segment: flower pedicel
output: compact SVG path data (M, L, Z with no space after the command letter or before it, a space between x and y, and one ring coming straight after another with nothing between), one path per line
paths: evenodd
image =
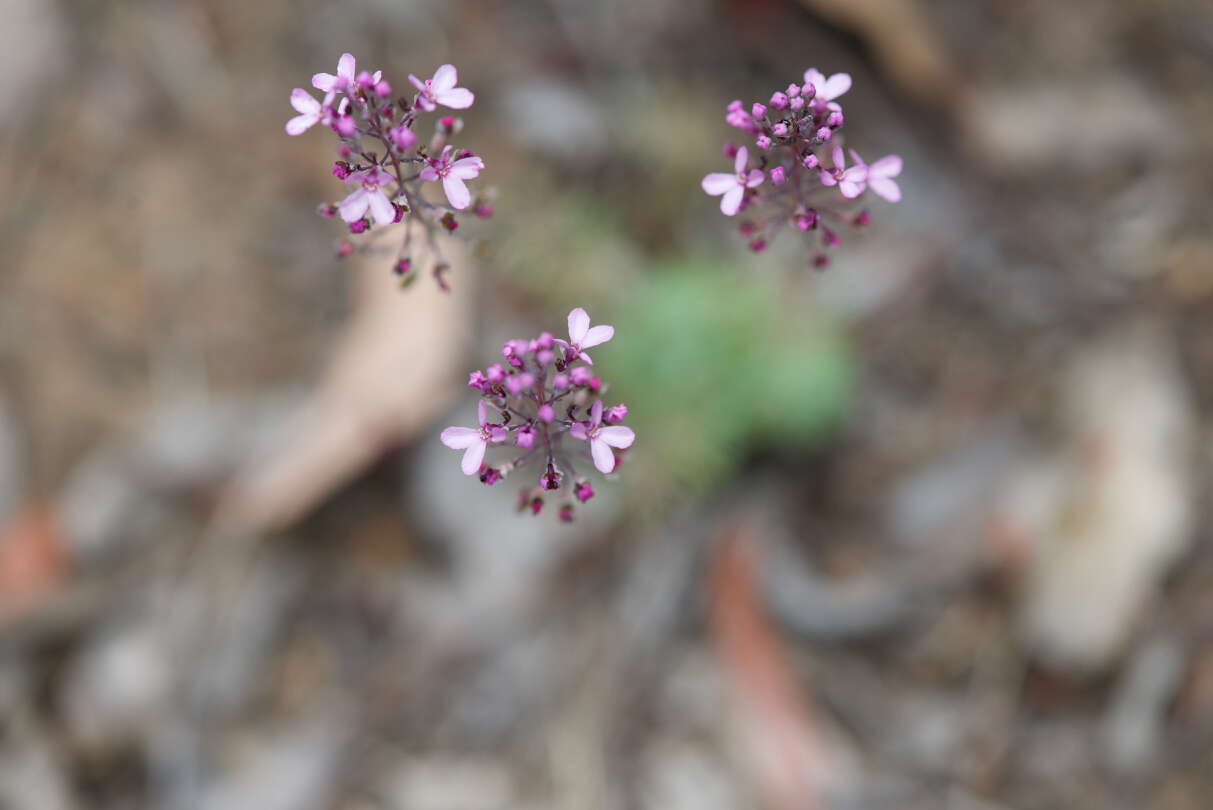
M340 202L320 205L318 212L326 217L340 216L352 234L379 233L396 223L404 223L403 241L396 253L394 269L406 286L416 277L411 252L415 231L420 231L437 260L432 272L441 287L447 287L443 274L449 266L442 260L435 238L440 228L452 233L458 226L457 214L469 209L481 218L491 215L491 206L485 197L472 194L465 182L476 179L485 166L482 159L447 142L462 129L462 120L448 115L437 118L432 136L424 143L417 133L420 115L445 107L454 111L472 107L475 94L459 85L455 66L441 65L430 79L422 80L411 74L408 78L417 91L412 98L392 99L392 88L380 72L357 71L355 57L347 52L338 61L336 74L316 73L312 80L313 87L325 94L321 101L302 88L293 89L289 101L298 114L286 123L286 132L294 137L319 124L330 128L338 137L338 158L331 173L352 188ZM428 183L440 183L445 200L431 201L424 193ZM337 251L343 257L354 251L354 245L346 239Z
M441 433L441 441L450 448L464 451L460 467L465 475L476 475L488 486L527 466L538 472L536 483L521 489L518 507L539 514L550 492L561 501L558 514L563 521L572 520L575 501L586 502L595 494L589 480L578 472L578 465L591 462L601 474L614 472L621 452L632 446L635 432L621 424L628 411L623 403L606 407L601 397L608 385L590 371L591 360L585 350L609 341L615 332L612 326L591 326L587 311L577 307L568 316L569 340L558 339L546 332L531 340L508 340L502 347L503 362L470 373L468 385L480 392L477 427L450 426ZM510 460L490 467L484 460L490 446L510 446L515 454Z

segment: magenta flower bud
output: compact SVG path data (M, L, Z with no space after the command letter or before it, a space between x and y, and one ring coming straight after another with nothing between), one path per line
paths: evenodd
M576 484L574 492L575 496L583 503L584 503L594 496L594 491L588 480L582 479Z
M799 97L801 93L801 89L799 85L793 83L788 86L786 91L786 95L791 98Z
M484 219L491 217L493 213L493 209L491 205L487 203L479 202L474 207L474 212L477 217Z
M551 424L555 417L555 412L553 408L550 404L545 404L540 406L537 413L537 418L546 424Z
M552 381L553 387L559 390L562 390L568 387L570 382L568 374L559 373L554 376Z
M628 411L626 405L621 403L614 406L608 410L605 416L605 421L609 423L616 424L622 423Z
M528 449L533 446L535 438L535 430L529 426L525 426L518 429L516 433L516 444L519 448Z
M756 253L760 253L764 252L767 246L767 242L761 237L750 242L749 248Z
M788 125L782 122L779 122L772 127L772 134L779 138L787 137L790 131Z
M533 515L538 515L542 510L544 503L543 499L540 497L536 497L531 500L529 505Z
M812 83L807 82L802 85L801 92L801 97L806 100L812 100L816 95L816 88Z
M554 339L551 333L545 331L538 336L537 340L537 344L540 348L549 349L554 345Z
M802 232L806 232L815 225L817 218L816 212L810 209L809 211L796 214L794 218L795 224Z
M350 176L351 170L348 164L343 161L337 161L332 168L332 175L343 181Z
M417 138L416 134L408 127L403 124L400 124L390 130L389 134L396 146L402 151L406 152L412 149L416 142Z
M837 247L840 243L840 239L837 234L828 228L822 228L822 241L825 246L830 247Z
M506 379L506 387L509 392L514 395L518 395L525 387L521 378L519 375L512 375Z
M770 170L769 174L772 184L776 186L782 186L786 181L786 171L783 166L776 166Z
M352 253L354 245L347 240L342 240L338 247L337 253L339 258L346 258Z
M503 380L505 376L503 368L499 363L495 363L488 367L486 375L489 380L495 383Z
M816 138L821 141L828 141L832 135L832 131L827 127L820 127L816 133Z
M555 353L550 349L541 349L536 352L536 358L541 364L545 365L552 362L555 357Z
M827 125L833 128L840 127L843 123L843 116L841 112L837 111L832 111L827 118Z
M347 144L341 143L337 148L338 156L343 159L347 159L351 156L352 152L351 148Z
M329 204L322 204L317 206L316 213L325 218L332 218L337 212L337 207Z
M355 80L356 84L363 89L368 89L375 84L375 80L371 73L365 70L359 72Z
M394 216L392 220L393 225L402 221L405 213L404 207L398 203L393 203Z
M588 368L582 366L578 366L569 372L569 379L576 385L585 385L589 383L591 376Z
M396 275L401 276L405 275L410 272L412 266L410 257L403 257L393 267L393 271ZM475 373L479 374L479 370Z
M558 490L560 485L558 474L551 463L549 463L545 472L539 480L540 486L547 490Z
M360 219L350 223L349 224L349 229L351 233L360 234L364 232L368 229L369 225L368 221L365 219Z
M501 480L502 476L500 472L495 468L489 467L481 474L480 479L482 483L490 486Z
M854 219L856 225L863 226L870 224L871 218L870 214L866 209L859 212Z
M471 387L481 389L487 384L487 380L481 371L477 370L469 373L468 386Z
M572 505L566 504L561 506L558 513L559 519L563 522L569 523L573 522L574 516L574 511Z
M724 143L723 153L726 158L731 159L735 158L739 149L739 145L732 141Z
M386 98L390 96L392 91L391 85L385 80L381 80L375 84L374 91L377 96L381 98Z
M731 112L743 111L743 102L739 99L735 99L727 105L726 111Z
M766 114L767 108L760 103L756 102L751 106L751 116L755 119L760 119Z
M813 170L819 168L820 162L816 155L810 153L803 158L803 165L808 169Z
M803 109L805 105L805 100L798 96L790 99L789 104L790 109L797 112Z
M764 134L758 136L756 139L756 145L759 149L766 150L770 148L772 144L771 138Z
M588 381L588 387L592 390L596 392L600 389L601 385L601 379L595 375Z
M333 128L341 137L346 138L352 137L354 133L358 131L358 125L354 123L354 119L344 115L333 122Z
M819 254L813 258L813 266L818 269L823 269L828 265L830 260L828 256L824 254Z
M455 118L452 116L444 116L439 119L439 127L449 133L455 128ZM466 157L472 153L468 152L465 154L460 155L460 157Z
M744 236L748 236L754 233L755 228L754 223L747 221L741 223L738 229L740 234Z
M776 92L771 96L770 103L771 107L777 110L786 110L789 104L789 99L788 95L782 92Z

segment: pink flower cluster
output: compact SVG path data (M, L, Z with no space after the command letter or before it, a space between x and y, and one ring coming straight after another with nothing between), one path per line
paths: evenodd
M536 483L521 490L518 507L538 515L549 492L560 500L558 514L563 521L572 520L575 501L586 502L595 494L589 480L578 473L576 465L587 459L604 475L614 472L621 452L634 442L634 432L621 424L628 411L623 403L605 407L602 397L608 386L591 371L592 361L585 350L612 340L614 328L606 325L591 326L587 311L577 307L568 316L568 341L545 332L531 340L508 340L501 349L503 361L470 373L468 385L480 392L477 427L447 427L439 437L446 446L463 452L461 468L465 475L476 475L488 486L529 465L538 472ZM490 445L510 446L514 456L509 460L491 467L484 461Z
M721 197L720 209L727 216L745 214L739 228L755 252L763 251L779 230L790 226L803 233L819 235L821 248L836 246L840 241L836 229L842 225L866 225L871 215L855 206L868 189L891 203L901 199L901 190L893 178L901 173L902 161L898 155L887 156L868 164L853 150L848 150L853 164L847 166L840 131L844 122L843 109L837 100L851 88L851 77L843 72L827 77L813 67L803 74L803 82L773 93L767 103L755 102L747 108L739 99L728 105L725 121L755 139L753 157L746 146L726 142L723 153L734 161L733 172L707 174L700 185L707 194ZM822 268L829 262L824 250L817 250L811 262Z
M332 175L354 188L339 202L320 205L319 212L326 217L339 216L356 235L404 221L406 231L393 268L406 285L415 277L410 251L415 230L420 230L435 251L434 236L441 229L452 233L458 226L457 213L470 209L480 218L491 215L491 207L486 197L474 195L465 182L476 178L485 166L481 158L448 142L450 137L462 129L462 120L449 115L439 117L428 140L418 136L420 114L438 111L439 106L459 111L473 106L474 94L459 85L455 66L441 65L429 80L408 75L415 92L411 98L393 98L393 90L380 71L357 71L355 56L345 52L338 61L336 74L316 73L311 85L324 94L321 101L302 88L293 89L289 100L298 114L284 126L288 135L296 136L321 123L336 133L338 160L332 165ZM425 193L428 183L440 183L445 201L428 200ZM433 271L438 282L445 287L442 274L446 267L440 256ZM355 249L348 239L339 247L339 255L347 256Z

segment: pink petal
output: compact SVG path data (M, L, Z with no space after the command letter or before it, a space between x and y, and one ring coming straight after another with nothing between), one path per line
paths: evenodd
M436 170L431 166L426 166L420 171L419 176L423 181L432 182L437 181L440 176Z
M744 189L741 185L736 185L731 190L724 194L721 198L720 210L727 216L734 216L739 210L744 194Z
M578 356L580 360L588 365L594 365L594 364L590 356L586 352L582 351Z
M869 175L873 174L885 177L893 177L899 175L903 167L902 159L897 155L889 155L879 159L869 167Z
M354 222L359 219L365 214L369 204L368 195L364 189L359 188L346 197L339 205L339 213L342 219L347 222Z
M580 345L584 348L587 348L602 344L612 339L614 332L613 326L605 325L591 327L583 338Z
M821 169L819 173L819 177L822 184L828 187L831 187L837 184L837 180L829 170Z
M609 446L621 449L625 449L629 447L633 444L635 436L634 431L630 428L623 426L608 426L600 428L598 433L598 437Z
M836 73L828 78L823 85L825 86L817 85L818 95L824 97L827 101L832 100L844 94L850 89L852 82L850 75L846 73Z
M760 170L756 169L750 171L746 178L745 187L752 188L762 184L765 178L764 173Z
M577 307L569 313L567 322L571 343L579 345L588 332L590 321L588 314L583 308Z
M734 174L722 173L712 173L705 176L701 182L702 189L708 194L713 196L717 196L725 193L737 186L737 178Z
M416 89L423 92L425 91L425 83L413 74L410 73L408 77L409 81L413 84Z
M886 177L878 177L869 177L868 184L874 193L890 202L898 202L901 198L901 194L900 189L896 182Z
M570 435L579 440L586 440L588 437L588 433L584 423L580 422L575 422L570 428Z
M604 474L608 474L612 472L615 466L615 460L614 453L606 443L597 437L590 440L591 455L592 455L595 467Z
M343 53L339 60L337 67L337 73L338 77L346 79L348 82L352 82L354 78L356 65L354 56L349 53Z
M813 85L818 94L820 93L826 81L824 75L815 68L810 68L804 72L804 81Z
M480 171L485 167L482 159L475 156L459 159L451 164L448 170L448 176L464 179L472 179L477 177Z
M478 402L477 416L479 425L483 427L487 424L487 404L482 400Z
M458 210L466 209L470 203L470 193L463 180L458 177L447 175L442 181L445 194L451 206Z
M853 162L857 165L862 166L866 165L862 159L854 149L850 149L849 152L852 158Z
M440 435L441 442L446 446L452 449L465 449L476 443L481 441L481 435L479 430L465 427L452 427L445 428Z
M318 116L310 114L303 114L290 119L285 126L285 130L289 135L296 136L301 134L318 122Z
M318 115L321 107L320 103L305 90L301 88L295 88L292 92L290 98L290 102L293 108L299 113L306 114Z
M380 225L385 225L392 224L395 217L395 210L388 198L382 191L368 192L369 207L375 221Z
M487 447L487 442L481 440L468 447L461 461L461 469L465 475L473 475L478 472L483 461Z
M841 169L845 168L845 157L841 146L835 146L832 155L833 164L835 168Z
M858 197L864 191L864 183L861 181L849 180L844 178L839 185L840 191L845 198L852 199Z
M313 75L312 80L313 87L326 93L334 91L337 77L327 73L318 73Z
M436 93L435 98L438 103L453 109L466 109L472 106L474 101L474 94L465 88L455 88L448 90Z
M748 152L746 146L741 146L738 150L735 160L735 173L740 174L744 169L748 160Z
M591 430L601 424L603 407L601 400L597 400L591 408Z
M452 64L444 64L436 70L431 80L431 86L432 90L436 95L452 89L457 85L457 70Z

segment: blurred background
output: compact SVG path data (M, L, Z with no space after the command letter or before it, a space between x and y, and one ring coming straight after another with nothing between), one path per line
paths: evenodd
M1213 808L1213 563L1207 519L1213 400L1213 7L1199 0L693 0L133 1L0 1L0 240L0 809L152 808L220 810L493 810L497 808L1117 809ZM335 258L338 223L317 218L314 205L345 193L330 175L331 135L285 136L289 94L348 50L398 88L449 60L477 98L459 142L484 155L498 213L451 247L450 296L428 281L397 291L386 257ZM639 437L625 464L570 525L513 513L515 480L488 489L464 477L437 432L474 418L465 374L491 361L504 338L562 331L574 305L618 331L594 356ZM724 168L725 104L765 99L812 67L855 77L845 101L849 143L866 156L903 155L902 203L872 203L873 225L846 241L825 273L810 270L804 244L787 237L753 257L698 180Z

